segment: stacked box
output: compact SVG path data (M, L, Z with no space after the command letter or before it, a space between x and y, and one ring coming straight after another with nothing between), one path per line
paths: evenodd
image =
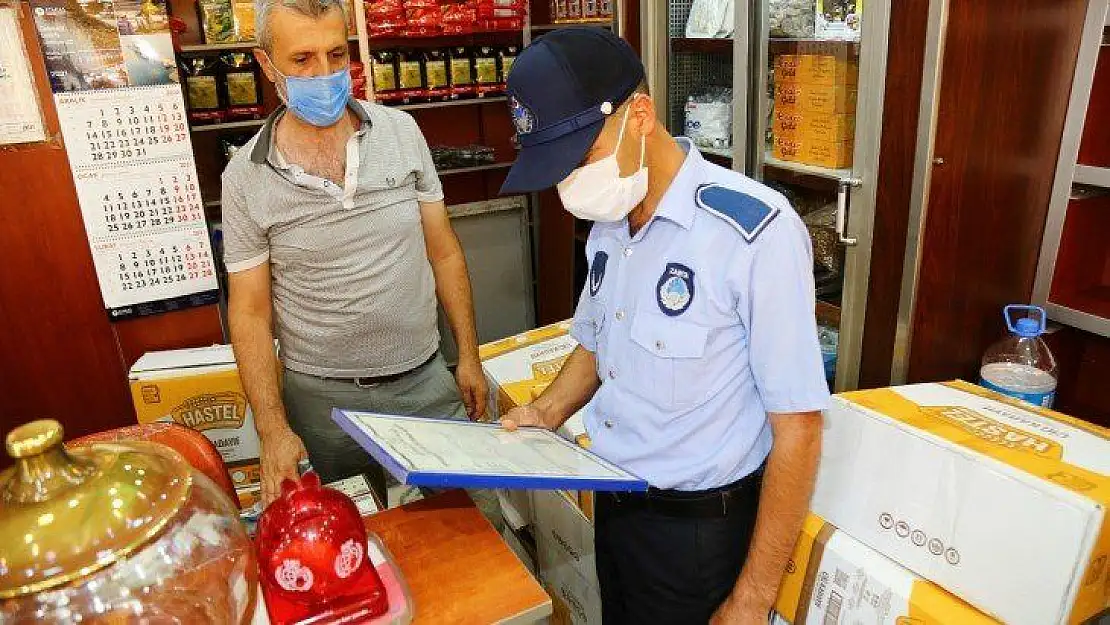
M492 419L498 419L513 408L528 404L537 398L557 376L562 366L579 343L568 334L571 322L565 321L536 329L481 346L479 352L490 391L489 413ZM515 529L531 523L531 504L525 491L499 490L498 495L508 524ZM573 415L557 433L587 448L590 443L582 422L582 414ZM583 510L588 510L592 520L592 493L566 492L576 503L585 499Z
M553 615L550 622L554 625L601 625L601 609L600 592L596 572L593 525L582 513L575 502L560 491L533 491L538 577L553 600Z
M998 625L996 621L956 597L869 548L813 513L807 517L784 577L775 606L778 622L796 625L837 625L855 623L868 623L874 625Z
M1021 625L1081 623L1110 607L1110 523L1106 520L1110 498L1110 430L1005 397L964 382L925 384L852 392L836 396L826 419L820 468L811 510L864 544L1003 622Z
M779 55L775 60L775 98L772 155L776 158L829 168L851 167L855 128L855 113L857 96L858 66L839 53L837 48L819 44L804 48L805 53Z
M177 423L204 433L218 449L227 467L243 507L247 507L257 500L260 484L259 457L259 442L251 410L241 384L231 346L220 345L202 348L145 353L132 367L129 374L131 392L139 424L160 421Z

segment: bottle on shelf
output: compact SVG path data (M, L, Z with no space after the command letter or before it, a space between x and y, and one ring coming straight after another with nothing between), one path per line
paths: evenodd
M1054 403L1058 372L1055 358L1041 336L1046 332L1046 312L1038 306L1009 305L1002 310L1009 332L1008 336L989 347L983 355L979 385L1038 406L1051 407ZM1025 311L1028 315L1014 320L1014 313Z

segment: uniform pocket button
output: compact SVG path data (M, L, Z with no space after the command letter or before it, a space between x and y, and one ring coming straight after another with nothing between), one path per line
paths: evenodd
M657 351L661 352L665 351L665 345L663 341L656 341L655 343L655 347Z
M625 313L623 310L619 310L615 312L615 319L618 321L623 321L625 317Z
M604 421L604 427L608 429L609 429L613 428L613 424L611 420L608 420Z

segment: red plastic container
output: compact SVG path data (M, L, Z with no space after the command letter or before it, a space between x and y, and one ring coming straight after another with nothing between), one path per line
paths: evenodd
M276 625L307 623L314 624L368 622L387 613L390 608L386 588L367 551L367 533L354 502L342 492L321 487L318 475L310 472L297 481L287 479L282 483L282 495L262 513L258 525L258 549L261 584L272 623Z

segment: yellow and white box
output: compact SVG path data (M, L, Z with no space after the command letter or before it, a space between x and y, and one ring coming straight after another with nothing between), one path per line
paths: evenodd
M800 111L811 113L836 114L847 114L855 112L857 101L857 91L855 87L842 85L813 85L801 83L786 83L775 85L775 110Z
M174 422L200 431L210 439L219 451L238 490L244 493L253 490L260 480L258 468L260 446L251 411L241 384L232 350L228 344L202 348L145 353L132 367L129 374L131 392L139 423Z
M1110 496L1110 431L1058 413L1017 402L964 382L924 384L853 392L837 395L825 421L824 440L812 511L868 546L1004 622L1019 625L1077 624L1110 607L1110 527L1106 511Z
M877 625L998 625L998 621L982 613L963 601L864 545L813 513L807 517L784 577L775 606L780 622L795 625L845 625L859 623Z
M561 491L532 491L535 519L534 529L537 547L537 566L539 579L553 599L553 625L601 625L601 605L595 558L593 525L582 513L576 504Z
M570 321L563 321L480 346L479 354L490 391L488 418L495 421L513 408L525 405L536 399L557 376L563 365L577 346L577 341L569 335ZM507 523L515 530L532 523L531 503L526 491L499 490L498 495ZM585 431L582 427L581 432L561 430L560 434L572 440ZM575 415L570 421L581 424L581 415Z
M543 327L480 346L479 354L491 393L490 402L491 418L496 419L513 408L530 403L540 395L557 376L562 366L579 343L569 335L570 322L566 321Z
M775 57L774 66L775 85L794 83L831 86L836 85L854 86L858 84L858 66L833 46L826 44L817 44L812 50L808 49L797 54L783 54Z
M839 143L853 141L855 134L855 119L854 114L821 114L807 113L797 110L776 110L774 116L772 126L775 137L783 137L797 139L806 139Z

